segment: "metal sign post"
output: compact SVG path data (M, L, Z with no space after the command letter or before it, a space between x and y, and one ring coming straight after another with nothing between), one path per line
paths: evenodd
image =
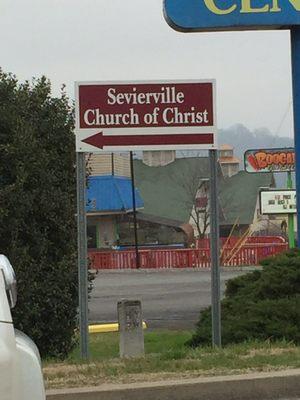
M218 200L217 167L218 154L217 150L209 150L210 172L210 240L211 262L211 294L212 316L212 344L214 347L221 346L221 315L220 292L220 257L219 234L219 205Z
M295 248L295 243L294 224L294 215L292 214L288 214L288 232L289 244L289 248L291 249ZM293 185L291 172L289 170L287 173L287 188L289 189L293 189Z
M140 269L140 259L138 245L137 221L136 212L136 206L135 185L134 172L133 157L133 153L134 152L130 151L130 160L131 178L132 198L133 217L134 225L134 229L135 247L136 265L136 269Z
M78 231L78 270L79 292L79 314L80 336L80 346L81 356L84 360L89 358L88 333L88 278L87 255L87 236L86 213L86 176L85 153L80 153L76 152L77 176L77 209Z
M294 131L296 167L296 192L297 194L296 198L297 204L297 227L298 225L297 234L297 244L299 247L300 239L300 174L300 26L293 26L291 29L291 46L292 68L293 92L293 99L294 121Z

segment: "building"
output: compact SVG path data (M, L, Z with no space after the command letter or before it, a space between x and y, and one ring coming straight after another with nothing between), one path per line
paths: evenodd
M144 164L149 166L150 167L164 166L169 164L175 161L176 155L176 151L143 151L143 157L142 157Z
M134 230L132 198L132 186L130 168L130 161L128 155L112 154L92 154L88 160L88 170L89 174L87 192L87 202L88 244L89 248L95 248L100 249L125 247L134 245ZM144 206L144 202L140 194L139 190L135 187L136 207L137 211L136 215L137 219L139 245L143 246L162 245L178 245L183 246L193 243L193 229L186 223L175 218L168 218L155 214L149 214L142 212ZM157 155L154 155L154 162L150 161L152 156L148 153L148 161L151 163L157 163ZM165 157L159 158L161 163Z
M120 228L124 223L128 225L133 211L132 192L132 183L130 177L130 163L128 155L116 154L106 153L108 154L92 154L87 157L88 185L87 186L87 204L86 208L87 214L87 223L88 247L101 249L114 247L118 245L120 241ZM135 189L136 205L137 209L143 208L143 201L137 189Z
M140 246L165 245L175 245L186 246L191 245L195 237L204 237L210 232L209 225L209 159L205 157L177 158L172 161L175 155L171 152L147 152L142 159L134 159L135 190L137 207L138 238ZM89 176L87 213L88 221L89 247L98 248L126 247L134 245L134 231L129 157L125 155L100 154L92 156L89 161ZM234 175L224 177L221 162L219 162L218 172L219 186L220 234L223 238L230 234L241 235L251 226L258 227L257 220L257 200L260 187L270 187L274 186L273 174L249 174L243 171L237 171ZM234 148L230 147L227 154L232 159L230 155Z
M275 185L274 177L272 173L260 174L250 174L244 171L239 171L238 173L224 180L220 189L220 201L223 213L225 218L220 227L220 235L223 237L227 237L233 229L233 234L238 236L242 234L254 223L256 219L259 190L262 187L274 187Z
M118 176L130 178L131 177L130 164L130 160L128 154L109 153L105 153L97 154L92 153L87 156L87 167L89 176Z
M133 210L132 204L132 187L131 180L126 177L105 175L101 176L89 176L87 192L87 220L88 242L88 247L93 248L110 248L119 245L120 241L120 233L121 227L124 223L130 227L130 223ZM137 210L143 208L143 201L137 189L135 189L136 205Z
M188 223L193 226L195 237L206 236L209 232L209 161L207 157L194 157L192 158L179 158L165 166L150 167L144 164L142 160L135 160L135 171L136 183L144 202L143 213L153 215L160 218L176 219L183 224ZM219 179L220 235L227 237L233 229L234 235L239 235L245 232L254 221L258 195L260 187L269 187L274 186L273 174L248 174L242 170L229 177L224 177L219 163L218 175ZM208 220L207 226L205 227L205 219Z
M197 217L199 214L197 210L195 215L195 202L200 190L209 177L209 159L206 157L194 157L190 158L177 158L175 161L164 166L150 167L141 160L134 161L136 183L144 202L144 206L143 213L160 218L172 220L177 220L178 226L188 224L193 227L194 236L199 236L196 220L193 216ZM219 179L224 180L220 166L218 172Z
M234 156L234 150L233 146L226 144L224 144L220 146L219 153L219 162L221 166L224 178L230 177L238 173L240 168L240 160Z

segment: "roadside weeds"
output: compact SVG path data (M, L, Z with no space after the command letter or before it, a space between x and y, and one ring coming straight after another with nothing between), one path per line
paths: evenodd
M158 331L145 333L146 356L142 358L134 359L118 359L118 334L104 334L91 336L91 358L89 363L81 363L77 350L65 362L55 362L51 360L44 363L44 375L47 389L58 388L90 386L95 386L107 383L130 383L192 378L222 375L244 374L254 372L267 372L300 367L300 348L291 343L285 342L272 343L268 342L252 342L215 349L207 347L192 349L186 347L185 342L191 336L190 332Z

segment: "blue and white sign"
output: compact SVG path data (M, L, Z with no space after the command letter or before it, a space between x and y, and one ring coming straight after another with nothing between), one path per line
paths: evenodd
M167 21L172 28L182 31L206 31L229 30L264 29L274 29L293 26L300 25L300 0L164 0L164 14Z

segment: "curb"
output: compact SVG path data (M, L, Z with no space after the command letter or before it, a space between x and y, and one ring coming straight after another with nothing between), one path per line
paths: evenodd
M113 385L106 384L99 387L56 390L51 390L47 391L47 400L225 400L261 400L287 398L300 398L300 369L281 371L270 373L256 373L244 375L200 378L174 381Z

